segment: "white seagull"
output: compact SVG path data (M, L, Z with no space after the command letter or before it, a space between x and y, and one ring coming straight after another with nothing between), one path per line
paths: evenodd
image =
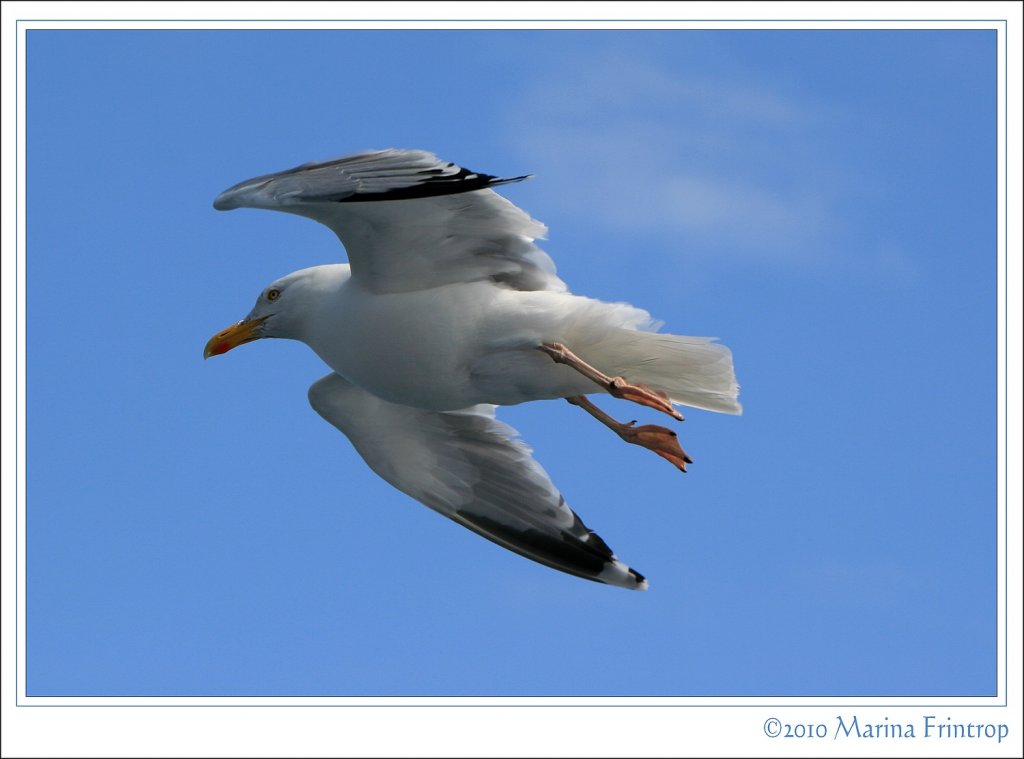
M599 536L583 525L513 429L495 419L494 406L561 398L584 409L627 441L648 448L683 471L691 459L680 449L675 432L660 426L617 422L585 396L602 392L648 406L682 420L675 403L726 413L741 413L730 350L708 338L661 334L647 312L624 303L611 304L571 294L556 275L553 260L534 243L547 229L490 188L529 177L501 178L469 171L425 151L392 149L357 154L254 178L231 187L214 200L215 209L260 208L299 214L325 224L342 240L350 263L315 266L281 277L263 290L247 317L211 338L204 351L205 358L260 338L289 338L305 342L332 370L308 390L312 408L347 436L368 465L389 484L481 536L537 562L586 579L637 590L648 588L644 577L621 562Z

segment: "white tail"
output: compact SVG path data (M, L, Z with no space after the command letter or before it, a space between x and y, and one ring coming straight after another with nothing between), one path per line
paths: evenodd
M727 347L713 342L715 338L681 336L628 329L618 329L607 334L601 342L592 348L595 364L606 373L621 376L632 382L641 383L668 394L673 402L713 411L738 414L743 410L737 399L739 388L734 371L731 351Z
M661 324L652 320L648 312L625 303L607 303L577 296L573 298L571 309L567 309L565 295L559 294L556 302L549 293L538 293L534 296L548 306L537 310L542 316L556 311L563 320L560 329L554 332L538 331L544 342L562 342L582 359L602 372L667 393L672 402L718 412L738 414L743 411L737 399L739 388L734 372L731 350L713 341L717 338L682 336L655 332Z

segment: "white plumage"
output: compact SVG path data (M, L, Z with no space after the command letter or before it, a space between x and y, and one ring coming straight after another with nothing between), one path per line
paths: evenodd
M266 287L248 316L207 343L207 357L260 337L293 338L307 343L333 371L310 388L310 401L318 413L344 433L375 472L403 492L494 542L542 563L585 578L636 589L646 589L646 581L616 558L604 541L581 523L512 429L494 419L494 406L609 391L585 372L594 369L681 404L730 413L740 413L730 351L710 339L660 334L646 311L622 303L610 304L570 294L549 257L534 244L546 228L489 188L512 180L471 172L422 151L391 150L359 154L247 180L222 193L213 204L220 210L251 206L307 216L330 227L345 245L350 263L304 268ZM552 346L565 346L584 367L552 361ZM663 446L640 442L684 469L684 461ZM675 434L661 427L643 427L662 436ZM645 405L669 404L649 397Z

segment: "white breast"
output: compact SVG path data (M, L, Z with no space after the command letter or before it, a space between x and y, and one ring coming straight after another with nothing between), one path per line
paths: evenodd
M350 280L341 290L338 297L325 304L315 327L307 336L307 343L333 370L354 384L388 401L433 410L459 409L478 403L470 383L469 371L474 360L486 349L479 328L496 288L490 283L460 283L419 291L368 295Z

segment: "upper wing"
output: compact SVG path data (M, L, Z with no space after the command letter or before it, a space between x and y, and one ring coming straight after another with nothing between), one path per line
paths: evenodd
M549 256L532 243L546 234L546 227L488 188L528 177L506 179L475 173L439 159L429 152L391 149L357 154L330 161L315 163L241 182L218 196L213 206L220 210L249 207L283 211L305 216L327 225L337 234L348 252L353 278L373 292L399 292L490 278L520 290L565 289Z
M514 438L515 430L495 420L492 406L479 406L456 412L432 412L389 403L349 383L335 373L316 382L309 390L310 403L321 416L344 433L373 470L392 485L435 510L488 539L533 560L580 577L632 589L647 589L645 578L619 561L601 538L587 528L567 504L525 445Z

